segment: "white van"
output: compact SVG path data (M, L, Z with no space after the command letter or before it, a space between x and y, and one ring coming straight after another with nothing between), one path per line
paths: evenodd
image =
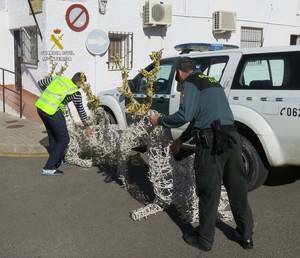
M300 126L300 46L280 47L220 50L216 51L193 52L179 55L193 58L196 64L196 69L220 81L228 97L235 119L238 130L242 137L243 145L243 156L249 183L249 190L254 189L264 183L270 166L274 167L288 165L300 165L300 136L299 132ZM174 77L175 73L175 66L178 56L161 59L161 67L155 85L155 93L152 108L163 114L172 114L178 110L180 98L180 90ZM128 125L124 110L126 99L120 95L116 89L100 93L101 103L114 121L124 128ZM141 74L137 74L130 82L130 86L137 99L143 100L145 98L146 84L145 80ZM172 129L172 135L175 140L185 128L181 127L177 129ZM145 69L152 70L152 63Z

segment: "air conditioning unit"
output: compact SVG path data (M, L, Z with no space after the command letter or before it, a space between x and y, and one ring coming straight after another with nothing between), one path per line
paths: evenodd
M212 19L213 17L213 27L212 29L214 33L218 33L231 32L236 30L236 14L235 12L223 11L214 11L213 14Z
M172 5L170 2L154 0L149 0L145 2L143 13L144 27L155 26L164 26L171 25L172 19Z

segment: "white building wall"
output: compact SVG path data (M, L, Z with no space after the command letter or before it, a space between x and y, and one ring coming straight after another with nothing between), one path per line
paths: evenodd
M43 35L43 42L39 41L39 52L51 49L50 35L56 27L60 29L64 35L62 42L65 50L72 50L75 54L65 74L71 76L78 71L85 72L95 92L113 88L119 85L121 81L120 71L108 71L108 58L107 53L102 56L93 56L86 50L85 43L88 33L94 29L101 29L107 31L133 32L133 68L131 72L132 76L150 62L149 54L154 50L164 49L164 56L175 54L174 46L181 43L196 42L216 42L240 45L240 26L246 26L263 28L264 40L264 46L289 45L290 39L290 34L300 34L300 0L291 0L287 1L279 0L254 0L250 1L232 0L173 0L173 17L172 25L165 29L160 28L144 29L142 15L144 0L108 0L106 15L100 15L98 9L98 1L92 0L78 1L88 9L90 17L89 26L82 32L73 32L66 23L65 16L67 8L76 1L66 0L43 0L43 13L37 16ZM218 10L235 11L237 15L236 32L232 33L230 38L224 39L216 39L212 33L212 12ZM28 5L21 0L8 1L9 19L9 25L10 29L34 25L33 17L29 15ZM47 62L40 60L38 67L24 66L23 83L25 87L35 93L37 93L35 81L45 76L50 68Z
M7 0L0 0L0 11L6 11L7 7Z
M29 9L28 1L26 0L8 0L7 3L7 7L10 15L9 16L9 28L12 29L18 29L22 27L33 26L35 25L35 23L32 15L29 15ZM37 14L36 16L39 23L43 19L43 15L41 14Z
M5 1L0 1L0 7L3 7L3 9L0 9L0 67L11 71L14 71L14 40L13 35L8 29L8 13L6 10ZM14 82L14 76L9 73L5 72L5 83L8 84L13 84ZM0 84L2 84L2 72L0 69Z
M21 0L11 0L7 1L8 17L8 27L12 33L14 29L15 30L20 30L24 27L35 26L35 22L33 16L29 14L29 6L27 1ZM37 95L39 94L36 81L41 78L41 74L45 74L47 67L45 63L39 61L38 66L32 65L28 65L22 64L22 80L23 88ZM43 12L36 15L37 20L39 24L42 34L45 30L45 28L47 21L45 13L46 8L47 9L46 5L46 1L43 1ZM43 50L45 46L45 39L42 41L38 35L38 45L39 51ZM14 54L12 51L12 59Z
M164 48L164 56L176 54L174 46L181 43L196 42L216 42L240 45L241 26L245 26L263 28L264 40L264 46L290 45L290 34L299 34L300 30L300 26L299 5L299 0L289 0L288 6L284 0L270 0L264 1L256 0L252 1L230 0L212 0L208 1L190 0L173 0L173 17L172 25L163 32L161 28L153 28L154 36L145 35L146 30L143 30L142 19L142 8L144 0L121 0L117 1L109 1L107 15L99 17L101 28L107 31L116 31L133 32L134 38L134 66L131 73L134 76L138 70L150 62L148 55L154 50ZM236 32L232 33L230 39L216 39L212 32L212 13L219 10L235 11L237 15ZM97 91L114 87L120 83L120 72L107 71L107 54L100 63L100 68L98 74L103 74L97 81Z

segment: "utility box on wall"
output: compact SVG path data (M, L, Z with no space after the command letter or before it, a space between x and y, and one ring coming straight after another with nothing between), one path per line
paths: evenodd
M145 2L143 13L143 17L144 27L161 26L166 26L171 25L172 19L172 5L170 2L153 0L149 0Z
M235 12L223 11L214 11L212 17L213 21L212 25L213 25L212 31L213 29L213 33L217 33L232 32L236 30L236 14Z

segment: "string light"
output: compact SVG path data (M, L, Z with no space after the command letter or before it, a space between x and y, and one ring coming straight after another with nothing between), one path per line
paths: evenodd
M189 222L194 222L198 221L199 214L198 207L198 199L196 192L193 164L194 160L194 156L190 156L180 161L175 161L170 151L169 145L170 143L164 134L162 127L152 127L149 121L148 117L151 112L148 105L153 102L148 99L146 103L141 104L136 102L128 86L128 70L122 69L122 76L123 80L120 92L121 92L131 99L132 104L128 109L135 114L131 114L136 121L125 129L121 130L118 125L110 124L110 120L108 115L103 108L99 107L100 101L92 92L89 84L85 84L83 88L87 98L88 106L91 111L91 115L89 119L89 123L93 131L91 136L87 138L81 125L76 124L70 113L67 115L66 120L70 138L69 148L65 158L69 163L84 167L107 165L111 167L116 167L116 173L121 180L125 190L131 189L128 180L130 171L128 171L127 164L132 148L145 145L147 150L145 154L148 160L149 168L148 177L153 186L155 197L154 201L143 207L132 211L130 215L132 219L137 221L164 210L172 204L174 204L180 213L183 219ZM232 220L232 215L229 206L228 196L224 187L222 187L220 202L218 210L219 218L225 221ZM158 70L150 72L142 71L149 80L150 85L148 93L149 98L153 96L153 83L159 68L159 64L154 65ZM151 53L154 59L154 63L159 61L161 56L161 50L159 54ZM143 114L143 116L135 115L137 114Z

